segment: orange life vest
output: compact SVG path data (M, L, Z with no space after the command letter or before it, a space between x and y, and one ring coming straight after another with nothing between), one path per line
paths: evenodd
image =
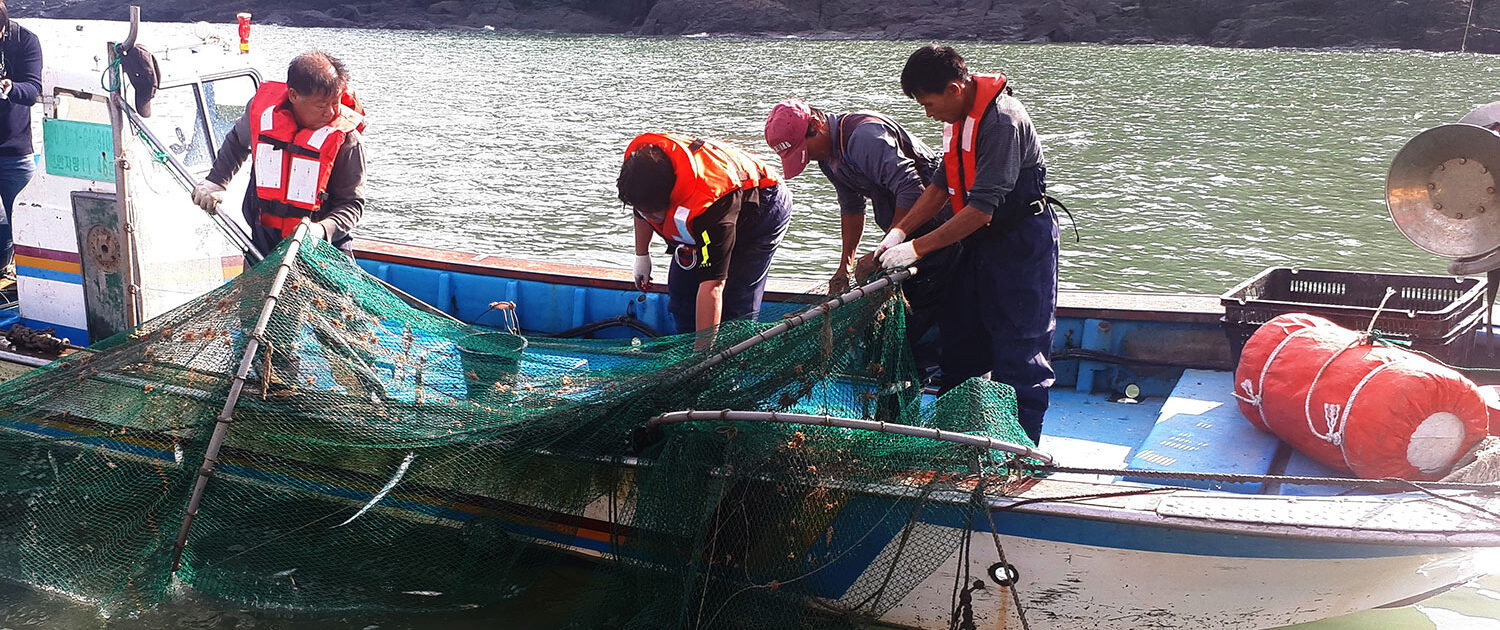
M1006 78L999 74L992 75L972 74L972 78L977 91L972 107L957 129L950 123L943 126L943 137L945 149L944 165L952 209L955 214L967 205L966 196L974 182L976 133L980 122L995 100L1005 90Z
M340 97L340 113L330 124L318 129L305 129L298 126L288 98L288 88L283 82L266 82L261 84L252 100L249 113L253 140L252 147L255 175L255 193L260 199L291 207L295 211L287 216L265 212L261 213L260 222L289 236L301 219L319 208L323 200L335 159L348 132L365 129L364 111L353 91L346 89Z
M636 137L625 151L626 158L645 145L653 145L662 149L670 158L677 180L669 196L669 209L660 224L643 216L669 243L693 246L699 244L691 231L691 221L725 195L737 190L752 190L780 183L780 178L760 160L741 150L713 141L666 133L645 133Z

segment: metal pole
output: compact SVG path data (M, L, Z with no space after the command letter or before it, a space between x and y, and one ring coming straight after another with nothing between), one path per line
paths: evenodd
M1466 47L1470 29L1473 20L1474 0L1470 0L1469 5L1469 9L1464 31L1463 38L1461 43L1460 52L1466 52Z
M108 105L111 122L114 154L116 209L123 233L125 264L122 266L128 303L126 318L127 328L136 328L143 319L143 310L134 223L129 201L127 179L129 166L124 149L125 106L122 95L124 83L119 70L119 50L134 47L139 28L140 8L132 5L129 9L130 15L130 30L127 39L121 44L108 43L107 68L116 87L109 95Z
M898 285L915 273L914 267L895 271L881 278L852 290L804 311L733 346L710 357L698 365L685 371L679 380L686 380L698 375L710 368L758 344L780 335L797 326L821 318L833 309L852 302L890 286Z
M722 410L718 411L684 411L661 414L647 421L647 428L668 424L711 421L738 422L765 422L789 424L805 424L911 436L1005 452L1042 461L1045 465L1050 465L1055 461L1051 455L1029 446L965 433L871 420L805 414Z
M233 419L232 412L237 403L270 319L308 228L309 220L304 219L290 238L291 242L282 258L265 299L265 303L244 351L224 405L218 417L206 449L203 461L190 498L173 552L171 572L175 573L179 567L192 523L198 512L206 485L216 466L219 452L227 435L228 428Z

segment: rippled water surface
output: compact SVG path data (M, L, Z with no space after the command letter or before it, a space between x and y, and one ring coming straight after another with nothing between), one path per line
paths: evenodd
M1440 273L1446 262L1414 248L1392 228L1383 203L1384 172L1405 140L1429 127L1455 120L1474 106L1500 97L1500 57L1402 52L1249 51L1167 46L960 45L973 69L1008 73L1043 137L1053 193L1071 207L1083 239L1063 244L1064 288L1218 293L1270 265ZM656 39L297 29L256 26L254 45L273 79L291 56L316 45L346 60L369 111L369 209L360 233L406 242L531 259L628 267L630 217L615 199L613 183L624 146L641 130L676 130L736 142L774 161L760 136L765 113L779 99L797 95L831 111L870 107L889 113L934 145L940 129L900 92L895 76L914 43L737 39ZM477 612L438 616L286 617L185 602L135 620L100 620L90 610L10 587L0 590L0 628L514 628L517 621ZM1302 630L1500 629L1500 581L1491 578L1409 608L1366 613L1306 626ZM831 273L838 248L833 189L813 171L790 181L797 204L790 233L772 269L776 277L811 282ZM32 21L42 36L66 36L60 24ZM185 34L184 25L149 25L148 34Z
M1383 204L1384 177L1392 156L1408 138L1495 98L1500 58L1403 52L1319 52L1160 47L961 45L973 68L1008 72L1042 134L1053 192L1073 209L1083 239L1064 245L1062 275L1065 288L1218 293L1270 265L1438 272L1446 263L1413 247L1393 229ZM871 107L887 112L936 145L940 128L900 93L896 76L913 43L500 36L487 34L267 29L261 47L295 51L317 42L348 59L372 114L369 235L537 259L624 267L629 261L629 218L613 195L622 147L643 130L677 130L737 142L774 161L761 136L764 117L773 102L793 94L832 111ZM827 182L813 172L791 181L797 204L790 235L772 270L778 277L817 279L830 273L837 250L836 200Z

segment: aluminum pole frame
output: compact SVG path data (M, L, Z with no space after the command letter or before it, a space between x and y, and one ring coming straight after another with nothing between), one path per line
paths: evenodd
M760 343L780 335L797 326L823 317L833 309L857 300L888 287L898 285L916 273L915 268L905 268L897 271L810 308L727 349L713 355L703 362L685 371L680 380L688 380L702 373L712 367Z
M218 455L233 419L232 413L239 399L254 359L261 346L261 341L301 245L311 223L305 218L294 232L266 296L265 303L244 351L237 371L234 377L223 408L218 416L212 433L184 516L173 552L171 572L175 573L180 566L181 559L193 521L198 513L205 488L216 467Z
M669 424L721 421L728 422L763 422L812 425L859 430L916 437L1000 451L1038 460L1047 465L1054 464L1054 458L1049 454L1026 445L992 439L988 437L924 427L870 420L837 417L824 415L723 410L719 411L681 411L657 415L646 422L648 428Z
M108 108L111 121L115 181L116 211L122 232L125 256L123 270L127 303L126 322L127 328L134 328L144 321L140 281L140 273L134 233L135 227L129 201L127 178L129 163L124 151L125 104L123 99L124 81L119 68L119 53L134 46L138 34L140 18L140 6L129 6L130 30L125 41L119 44L109 43L107 55L107 71L117 87L109 93Z

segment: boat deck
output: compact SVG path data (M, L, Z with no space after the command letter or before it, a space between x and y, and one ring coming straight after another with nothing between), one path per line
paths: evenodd
M1260 431L1244 418L1233 396L1233 373L1224 371L1186 369L1169 396L1130 400L1116 394L1090 394L1071 389L1054 389L1040 447L1055 456L1060 466L1110 469L1226 473L1252 475L1347 476L1290 450L1276 436ZM1348 489L1341 487L1266 484L1258 481L1235 483L1221 481L1157 480L1126 476L1123 480L1145 483L1162 483L1248 494L1326 495ZM1057 479L1111 483L1122 478L1096 475L1060 474Z

